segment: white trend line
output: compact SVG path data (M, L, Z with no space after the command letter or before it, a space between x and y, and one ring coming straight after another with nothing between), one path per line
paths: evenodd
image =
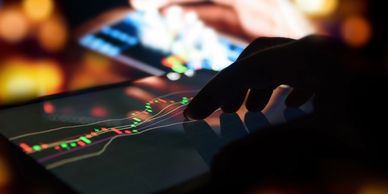
M171 116L166 118L153 123L147 126L144 126L138 129L139 130L141 130L145 128L149 127L162 122L167 120L175 116L176 115L178 114L175 114ZM128 128L124 128L121 130L130 129ZM141 134L142 131L139 131L141 132L136 134Z
M146 122L150 122L157 119L161 118L181 108L186 105L184 105L178 106L178 107L172 110L171 110L160 116L159 115L165 110L170 107L174 105L179 104L179 102L173 104L171 104L168 106L167 106L164 108L159 112L153 116L143 121L136 126L140 126L140 125L145 123ZM121 128L131 126L129 125L121 125L123 126L118 126L113 128L119 128L117 129ZM160 117L157 117L158 116Z
M170 106L171 106L175 104L179 104L179 102L176 103L172 104L171 104L162 109L161 111L156 114L152 117L149 118L152 120L145 120L138 125L139 127L142 123L143 124L146 122L150 122L157 119L162 118L165 116L166 116L171 113L184 106L185 105L182 105L175 109L168 112L163 115L160 116L156 118L156 116L166 109ZM48 143L49 148L50 147L54 147L61 144L65 143L69 143L74 142L80 140L79 138L70 140L62 141L58 141L50 143ZM112 128L117 128L121 130L119 127L127 127L131 125L123 125L125 126L114 127ZM107 133L112 131L108 131L108 132L99 133L102 134ZM130 128L126 128L124 129L128 129ZM141 129L140 127L139 131ZM124 130L123 128L122 130Z
M64 129L74 128L78 127L82 127L94 125L101 123L109 122L114 121L124 120L134 118L132 117L125 117L127 118L110 119L96 122L88 124L78 125L68 126L55 128L43 131L28 133L21 135L9 138L12 141L22 138L30 136L32 136L47 133ZM200 91L198 90L184 90L186 91L182 91L174 92L160 96L154 98L152 99L162 98L175 95L177 94L193 92Z
M96 152L79 156L67 159L62 160L48 165L45 167L50 170L51 169L70 163L85 159L93 157L96 157L104 153L109 145L116 139L122 137L139 135L143 133L147 132L151 130L161 128L175 125L179 124L183 124L188 123L195 122L197 121L186 121L182 122L179 122L161 126L155 127L153 127L135 134L130 134L118 135L110 139L104 146L101 150ZM172 117L170 117L158 122L159 123L170 118ZM221 110L222 109L218 109L214 112L217 112ZM158 123L154 123L152 124L156 124Z
M171 96L178 94L185 93L198 92L199 90L198 89L194 90L186 90L169 93L155 98L163 98Z
M49 169L49 170L63 165L81 160L93 157L96 157L104 153L109 145L116 139L122 137L136 135L134 134L124 134L126 135L122 135L116 136L109 140L100 151L80 156L67 159L57 162L47 165L46 168ZM162 128L185 123L196 122L194 121L187 121L185 122L179 122L167 125L150 128L141 132L136 134L137 135L141 134L154 129Z
M10 138L11 141L19 139L25 137L37 135L47 133L64 129L74 128L81 127L89 126L94 125L101 123L109 122L114 121L130 119L133 117L125 117L127 118L113 119L112 119L101 121L96 122L87 124L79 125L68 126L64 127L60 127L47 130L43 131L34 132L30 133L28 133L21 135Z

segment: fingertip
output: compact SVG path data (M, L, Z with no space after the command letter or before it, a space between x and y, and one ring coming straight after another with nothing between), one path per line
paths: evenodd
M194 116L193 115L191 110L189 109L191 108L186 108L183 113L183 115L185 118L186 119L190 121L195 120L199 120L202 118L197 118Z
M204 119L209 116L216 108L214 108L214 110L209 108L207 109L202 107L204 107L204 104L190 103L186 109L184 110L183 114L186 119L191 120L200 120Z
M188 119L196 120L200 120L205 118L212 114L213 112L219 108L222 103L222 98L217 97L217 94L223 93L215 89L212 85L209 84L199 92L191 101L187 106L187 107L184 111L184 116Z

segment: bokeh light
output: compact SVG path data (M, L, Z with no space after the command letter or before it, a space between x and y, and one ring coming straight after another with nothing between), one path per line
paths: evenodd
M375 181L377 182L366 184L365 184L362 186L360 188L357 193L358 194L387 194L388 192L388 184L383 182Z
M371 37L372 32L371 27L369 23L364 17L360 16L351 16L347 18L346 18L341 27L341 33L343 38L348 45L355 47L360 47L368 43Z
M83 63L85 67L88 71L92 71L96 73L105 73L109 70L111 63L110 59L94 52L86 52L83 57Z
M69 85L69 90L77 90L85 88L92 87L99 85L102 83L106 84L111 83L115 83L127 80L127 77L120 75L116 73L111 59L108 58L94 52L83 52L80 60L76 62L77 67L72 74L72 78L70 80Z
M60 88L62 85L64 81L62 70L56 62L48 60L42 60L44 61L39 61L36 63L36 67L33 67L35 70L39 85L42 89L44 91L43 95L47 95L52 94L59 92Z
M338 0L295 0L296 6L301 10L307 14L313 16L327 16L333 13L336 9L338 5Z
M90 111L91 116L98 118L106 117L108 116L108 112L106 108L101 106L97 106L93 107Z
M47 51L54 52L61 50L65 45L67 41L68 36L67 31L67 29L64 21L58 17L50 17L52 18L48 20L43 22L40 26L38 30L38 39L43 49Z
M11 175L9 167L6 160L3 159L5 158L0 158L0 192L3 187L7 187L10 183L11 179Z
M0 10L0 37L4 40L10 43L16 43L20 41L27 36L29 30L29 26L27 18L25 16L20 9L14 8L2 8L2 10Z
M144 101L155 98L155 96L148 92L140 88L136 87L129 87L125 90L125 94L130 98L138 100Z
M49 102L45 102L43 105L43 109L46 114L50 114L54 113L56 109L53 103Z
M24 11L28 17L30 19L34 21L42 21L50 17L53 12L54 8L54 2L51 0L24 0L22 5Z
M182 77L181 76L179 73L171 72L166 75L166 76L169 80L174 81L178 80Z
M19 58L6 60L1 66L0 73L0 101L5 102L13 102L21 100L24 100L40 96L52 94L59 92L63 84L64 80L62 71L57 63L53 61L49 60L30 60Z

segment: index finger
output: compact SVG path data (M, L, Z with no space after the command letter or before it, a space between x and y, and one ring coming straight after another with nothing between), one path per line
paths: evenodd
M202 119L208 116L222 105L229 99L233 99L233 96L237 96L241 93L247 90L247 89L244 77L249 76L245 69L240 67L245 65L237 63L245 63L243 59L253 57L252 54L260 50L268 48L273 46L280 45L294 41L294 40L286 38L258 38L247 47L241 54L238 59L236 63L231 65L222 71L201 90L188 106L184 112L186 118L197 119ZM256 65L255 63L250 65Z
M186 118L195 119L204 119L216 110L226 101L228 96L232 96L233 92L237 91L243 86L242 79L239 79L241 72L235 70L235 66L231 65L217 74L193 99L189 104L185 110L184 114Z

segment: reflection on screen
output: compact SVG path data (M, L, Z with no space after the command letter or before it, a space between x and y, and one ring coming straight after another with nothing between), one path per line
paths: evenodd
M163 190L208 172L211 159L217 150L227 142L224 137L218 137L219 131L219 119L217 113L210 117L205 124L187 126L195 121L185 121L182 112L191 99L206 82L213 76L215 72L203 71L198 71L194 77L183 76L179 81L172 81L163 77L152 77L140 80L132 84L70 97L66 97L34 104L2 110L0 112L0 121L1 132L17 145L22 150L77 190L84 193L149 193ZM235 126L233 130L228 130L227 134L229 140L237 139L248 132L244 129L238 130ZM233 123L227 126L234 127Z
M219 71L234 62L244 49L245 45L235 43L223 36L219 35L216 31L209 27L205 26L195 13L184 13L179 9L174 7L169 9L165 15L161 15L157 11L137 12L130 13L122 20L112 25L104 27L97 32L85 35L80 40L80 44L88 48L115 58L153 74L158 75L163 73L174 72L178 74L185 74L189 76L193 74L195 70L204 69Z

